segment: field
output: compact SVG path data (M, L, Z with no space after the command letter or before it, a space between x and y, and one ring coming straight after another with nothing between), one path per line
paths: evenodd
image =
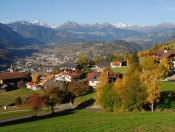
M115 131L113 132L120 131L133 131L138 132L142 131L143 132L145 131L154 132L175 131L175 124L174 126L175 120L175 113L173 112L160 112L152 113L148 112L132 113L109 113L98 111L94 111L80 110L78 111L68 111L60 113L57 113L57 116L53 117L46 117L44 120L42 117L42 120L38 119L37 121L33 121L26 123L17 124L8 126L1 127L1 132L6 131L15 131L22 132L33 131L33 132L37 131L41 131L43 132L48 131L73 132L81 131L88 132L94 131L95 132L104 131L108 132L109 131Z
M161 82L160 92L161 90L161 92L166 91L175 91L175 82Z
M14 103L17 97L21 97L23 99L30 96L31 92L32 94L33 92L34 91L23 88L20 88L22 89L19 89L7 92L1 93L0 94L0 108L1 110L2 106L7 105L11 103Z
M126 65L125 67L121 67L113 68L112 69L113 72L118 73L125 74L127 72L128 68Z

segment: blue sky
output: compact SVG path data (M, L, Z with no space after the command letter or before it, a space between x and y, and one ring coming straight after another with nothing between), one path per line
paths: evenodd
M154 25L163 22L175 23L175 0L0 0L0 11L1 13L0 18L0 22L4 23L9 22L20 20L24 20L31 21L38 20L44 22L48 24L61 24L67 21L72 21L80 23L105 23L103 22L117 23L122 22L122 23L142 25Z

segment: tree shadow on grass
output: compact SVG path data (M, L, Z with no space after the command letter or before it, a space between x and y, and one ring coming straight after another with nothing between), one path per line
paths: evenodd
M73 114L76 112L72 109L67 109L69 110L65 110L60 112L55 112L54 114L50 114L39 116L27 116L23 118L11 120L9 122L8 120L4 122L0 123L0 127L11 125L24 123L37 121L40 120L51 118L56 117L67 115Z
M163 91L165 92L161 92L160 95L159 102L156 106L156 108L160 109L162 111L165 109L174 109L175 107L175 91Z
M88 107L93 105L95 101L92 97L91 99L89 99L79 104L75 109L77 110L84 109Z

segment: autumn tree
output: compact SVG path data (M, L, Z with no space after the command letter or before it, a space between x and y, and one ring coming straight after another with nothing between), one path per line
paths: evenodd
M80 95L84 92L88 91L88 86L87 82L83 81L81 82L73 81L69 83L68 84L66 89L66 93L65 98L69 98L70 102L70 104L71 106L75 97Z
M113 94L114 92L113 96L114 102L114 106L113 107L114 111L123 111L124 110L123 105L124 104L126 91L124 85L124 77L123 79L121 78L117 78L115 82L114 81L113 90Z
M52 114L54 114L54 107L57 103L61 103L63 100L64 94L65 94L63 90L62 91L59 87L49 86L48 87L42 90L42 97L44 101L44 102L46 105L51 107Z
M98 79L98 82L96 88L97 93L96 91L96 96L95 99L96 97L96 102L100 102L99 101L101 97L101 90L107 83L108 85L108 76L107 72L103 72L103 74L102 72Z
M124 101L125 109L127 109L129 111L135 111L139 110L139 111L143 109L143 105L147 102L146 101L147 94L145 86L142 83L140 78L141 70L136 67L134 66L136 65L131 65L131 67L128 71L125 76L126 76L124 83L126 93L125 94L125 103Z
M34 111L36 117L37 110L38 111L43 107L44 103L44 102L40 95L36 92L34 92L30 97L29 104L31 109Z
M39 77L37 73L31 75L32 79L33 84L34 83L38 83L39 79Z
M154 104L158 102L160 100L158 99L160 95L160 83L159 79L161 75L160 71L157 69L153 69L155 70L146 70L142 73L141 78L141 79L147 90L148 95L147 98L147 103L148 101L151 105L151 110L153 113L154 109Z
M153 57L146 57L148 58L144 58L142 64L142 65L144 69L144 70L148 70L149 68L149 70L153 69L157 69L158 68L158 64L155 58Z
M164 77L169 75L170 71L171 73L170 65L167 58L162 58L164 59L161 59L159 66L159 68L162 73L162 74Z

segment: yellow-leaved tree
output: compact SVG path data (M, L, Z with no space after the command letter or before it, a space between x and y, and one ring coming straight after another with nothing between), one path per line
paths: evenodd
M171 72L170 65L167 58L162 58L164 59L161 59L159 66L159 68L161 71L164 77L165 76L169 76L167 75Z
M96 87L96 91L97 93L95 99L97 104L98 103L99 103L101 95L101 90L107 83L108 85L108 76L107 72L103 72L103 74L102 72L98 79L98 82Z
M147 103L148 101L151 105L151 110L153 113L154 109L154 104L158 102L159 101L160 93L160 83L159 79L161 75L160 71L158 70L160 69L155 69L151 70L144 70L144 71L141 75L141 77L140 77L143 83L147 89L148 94L147 99Z
M33 84L34 83L38 83L39 79L39 77L37 73L31 75L32 79Z

